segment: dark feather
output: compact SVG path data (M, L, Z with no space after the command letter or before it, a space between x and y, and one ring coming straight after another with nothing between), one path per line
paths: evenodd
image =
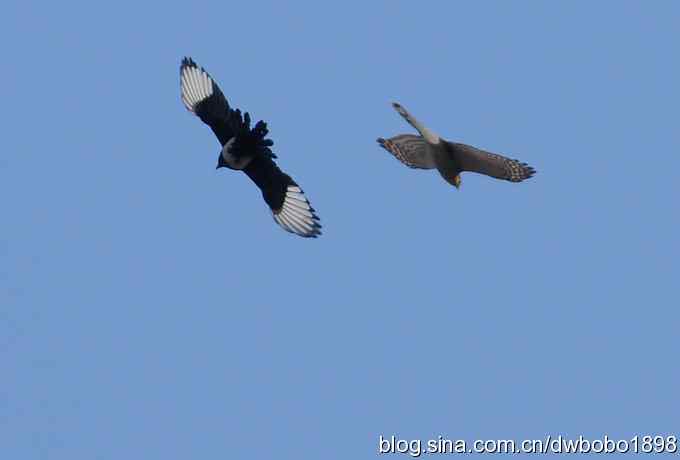
M243 171L247 174L250 179L261 189L263 197L265 201L273 211L278 211L282 206L286 194L286 190L289 185L297 185L291 177L280 170L273 160L264 156L256 156Z

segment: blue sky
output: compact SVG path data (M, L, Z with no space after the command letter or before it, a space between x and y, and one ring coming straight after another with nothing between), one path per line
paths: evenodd
M9 2L0 18L3 58L3 153L0 157L0 185L4 215L0 238L0 450L10 459L231 458L368 459L377 457L378 435L407 438L522 439L551 435L628 438L637 434L677 434L678 343L680 147L677 45L680 5L676 2L297 2L146 3L123 1L103 5L87 2ZM178 65L188 54L213 75L232 104L268 122L281 167L302 185L322 219L325 234L315 241L294 237L276 226L257 190L243 173L214 169L219 147L210 130L183 108L179 96ZM398 100L441 136L522 159L538 169L536 177L519 185L466 174L459 192L431 172L406 169L377 146L374 139L412 131L389 106Z

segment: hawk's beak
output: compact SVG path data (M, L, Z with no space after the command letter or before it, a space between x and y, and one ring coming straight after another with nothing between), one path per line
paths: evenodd
M458 189L460 189L461 183L462 182L460 177L458 174L454 179L454 186Z

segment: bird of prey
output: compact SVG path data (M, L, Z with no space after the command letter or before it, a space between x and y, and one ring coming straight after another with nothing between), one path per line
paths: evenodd
M216 168L226 168L243 171L261 190L264 200L271 209L274 220L285 230L303 237L316 237L321 234L319 219L300 187L290 176L280 170L273 160L276 156L271 149L273 141L266 138L268 132L267 125L263 120L259 121L251 128L250 114L246 112L242 115L240 110L231 108L221 90L209 74L189 57L185 57L181 62L180 75L181 99L186 108L198 117L213 130L221 146Z
M442 177L449 183L459 188L461 184L460 173L466 171L474 172L513 182L520 182L531 177L535 174L535 170L525 163L473 147L465 144L446 141L417 121L404 107L397 103L392 103L394 109L412 126L419 132L420 136L409 134L402 134L388 139L378 138L377 142L386 150L407 166L419 169L437 169Z

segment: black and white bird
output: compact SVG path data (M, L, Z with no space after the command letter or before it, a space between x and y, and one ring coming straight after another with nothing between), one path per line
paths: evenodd
M186 56L182 61L180 68L181 99L187 109L196 115L211 128L221 145L216 168L227 168L243 171L261 190L264 200L271 209L274 220L285 230L303 237L315 238L321 234L319 219L300 187L290 176L280 170L273 160L276 156L271 149L273 141L266 138L268 133L267 124L263 121L259 121L252 127L249 112L242 115L240 110L231 108L221 90L208 73L190 58Z
M459 189L461 182L460 173L467 171L481 174L494 178L514 182L520 182L531 177L536 173L535 169L526 163L497 154L482 150L472 146L443 139L422 124L401 105L393 102L392 107L421 135L403 134L387 139L378 138L377 143L408 167L419 169L437 169L444 180Z

